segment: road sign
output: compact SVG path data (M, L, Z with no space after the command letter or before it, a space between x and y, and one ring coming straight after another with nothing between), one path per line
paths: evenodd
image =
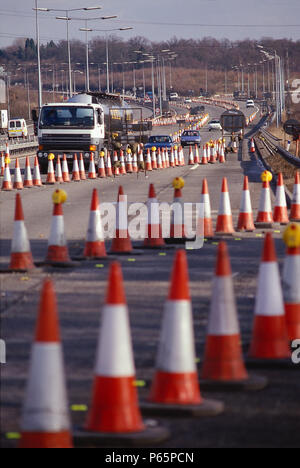
M226 132L234 133L239 132L245 128L246 124L246 120L245 115L241 111L234 109L230 109L223 113L221 117L221 123L223 130L228 131Z

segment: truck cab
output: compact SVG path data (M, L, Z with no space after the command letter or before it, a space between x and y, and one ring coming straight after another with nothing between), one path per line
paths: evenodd
M40 165L42 170L46 170L48 166L48 154L61 155L66 154L68 162L72 164L74 155L82 153L86 167L88 166L92 152L97 163L100 151L104 148L105 130L104 113L103 106L93 102L92 96L86 95L76 95L65 103L53 103L45 104L42 108L39 116L37 128L39 147L38 156Z

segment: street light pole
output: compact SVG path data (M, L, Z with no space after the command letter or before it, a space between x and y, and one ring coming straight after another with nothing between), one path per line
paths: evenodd
M38 11L38 0L35 0L35 4L36 22L36 35L37 51L38 71L38 103L39 111L41 108L43 103L42 100L42 91L41 70L40 49L40 36L39 32Z

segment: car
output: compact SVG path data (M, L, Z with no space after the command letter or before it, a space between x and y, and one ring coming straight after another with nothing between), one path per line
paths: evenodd
M170 93L170 99L171 101L175 101L179 99L179 97L178 93L174 92L172 93Z
M181 145L182 147L196 145L200 146L201 144L201 136L199 131L191 130L187 131L186 131L182 134L181 141Z
M26 123L25 119L19 118L21 119L11 119L9 122L8 131L8 135L9 139L21 137L22 138L27 138L28 134L27 124Z
M209 122L209 131L215 130L219 130L222 131L222 129L221 122L219 120L215 119Z
M162 149L164 148L171 149L176 145L172 137L171 137L167 135L156 135L150 137L148 142L145 146L146 150L150 149L150 150L154 147Z
M248 100L246 104L246 107L249 108L254 108L255 106L255 104L253 100Z

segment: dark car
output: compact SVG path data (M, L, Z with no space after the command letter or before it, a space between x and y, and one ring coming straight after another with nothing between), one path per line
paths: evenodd
M145 146L146 150L150 149L151 150L153 146L154 147L162 149L162 148L166 148L171 149L176 145L172 137L164 135L159 135L155 136L151 136L148 142Z
M182 136L181 139L181 145L182 147L189 146L193 146L197 145L200 146L201 144L201 136L199 131L193 130L189 130L191 131L185 131Z

